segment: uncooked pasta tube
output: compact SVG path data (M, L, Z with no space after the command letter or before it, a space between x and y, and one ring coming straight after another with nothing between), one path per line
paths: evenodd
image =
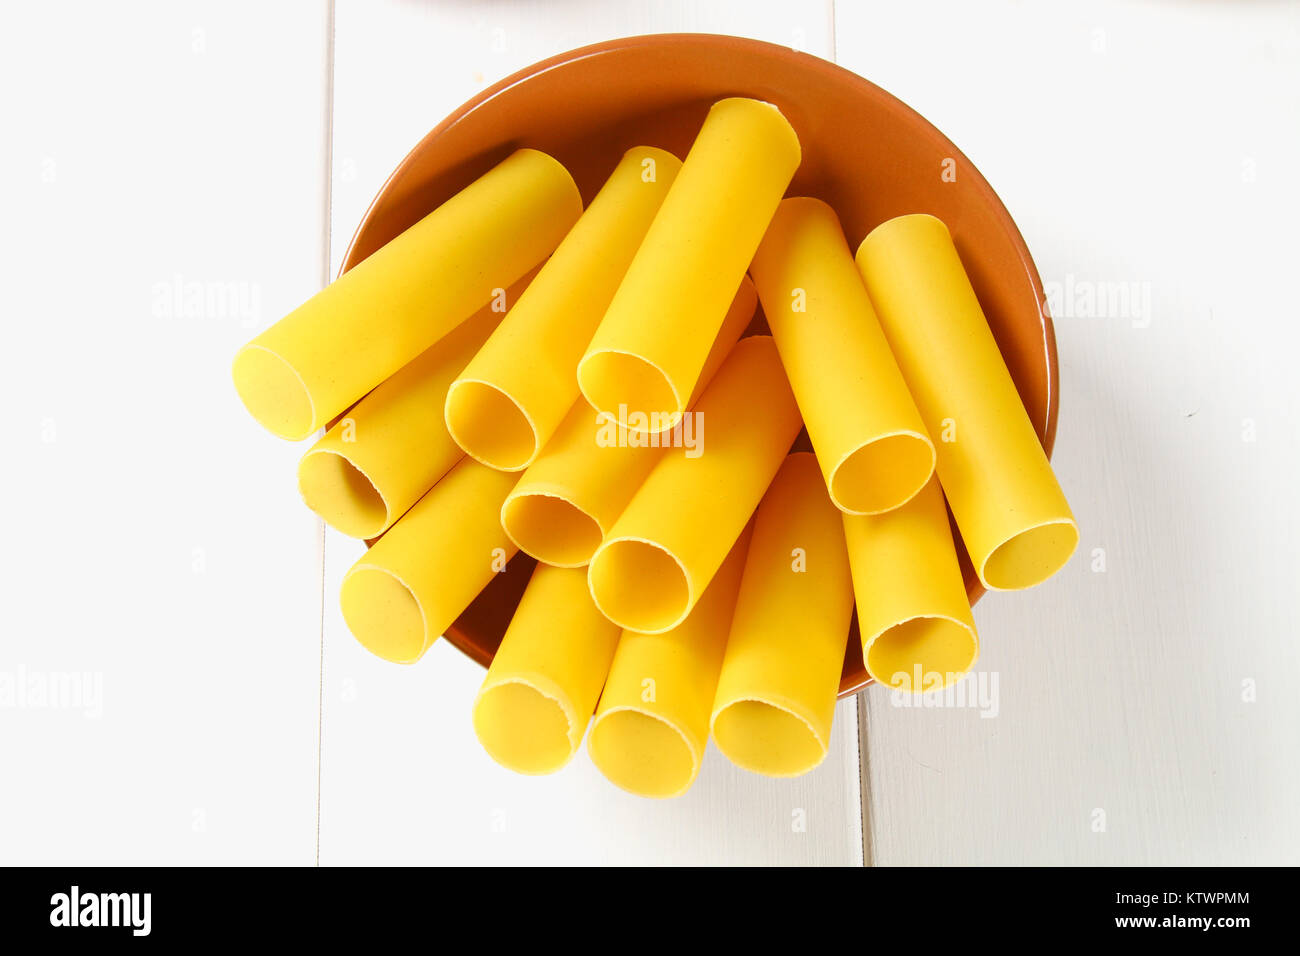
M382 534L464 455L445 427L442 408L448 387L500 321L504 312L527 283L527 276L367 394L301 458L298 470L299 490L306 504L334 528L352 537L371 538Z
M538 460L526 470L502 505L501 522L507 533L523 551L541 561L563 568L585 567L605 535L661 454L660 447L633 445L624 440L616 424L607 423L581 399L576 402Z
M794 131L776 107L753 99L729 98L713 105L674 183L627 272L577 369L582 393L596 410L614 413L622 405L649 416L651 432L672 426L685 410L728 306L778 203L800 162L800 148Z
M253 417L274 434L295 441L309 436L488 302L496 290L509 287L552 251L581 213L581 198L571 177L561 164L542 152L520 149L243 347L234 358L233 375L237 392Z
M934 469L935 451L877 319L835 212L821 200L803 197L783 199L751 266L768 321L833 501L843 512L874 515L899 506L922 489Z
M718 370L753 319L758 300L756 288L747 273L742 277L717 336L711 347L688 403L688 408L693 408ZM647 425L635 429L644 432L649 432L651 428Z
M661 149L643 146L629 150L513 310L452 385L446 396L446 419L449 430L469 455L495 468L514 471L527 467L551 437L579 394L575 369L680 167L680 159Z
M622 631L588 739L588 751L594 764L611 782L623 789L642 796L664 798L679 795L687 791L698 775L709 734L709 719L750 535L748 527L738 540L691 614L676 629L656 635Z
M500 527L499 508L516 478L465 458L433 487L345 574L341 589L342 615L358 642L378 656L399 663L412 663L420 657L518 551Z
M869 675L884 685L915 692L945 687L959 679L974 665L979 645L939 483L933 478L917 496L900 508L879 516L844 516L844 526L856 599L864 662Z
M598 700L619 636L619 630L593 606L583 571L537 565L497 651L474 704L473 723L477 737L491 757L504 766L521 773L546 774L561 768L577 750Z
M811 453L797 453L787 458L759 507L716 694L711 723L714 738L721 752L740 767L771 776L795 776L810 770L825 759L851 620L853 593L841 515L830 500L817 462Z
M1053 575L1069 558L1078 543L1078 528L997 346L946 226L930 215L909 215L887 221L865 238L857 251L857 262L885 332L931 436L936 439L937 473L975 570L986 587L998 590L1030 587Z
M588 570L592 595L602 612L625 629L658 634L679 626L695 605L753 513L801 427L797 409L771 337L755 336L738 341L691 413L708 428L700 453L693 458L677 448L664 452L592 558Z
M564 567L585 566L658 458L662 447L681 447L688 456L702 450L703 432L696 429L697 417L686 415L673 430L650 434L629 431L616 419L593 411L580 397L538 459L527 469L502 506L502 523L507 532L523 551L547 563ZM706 365L701 387L709 381L752 318L757 299L749 277L744 278Z

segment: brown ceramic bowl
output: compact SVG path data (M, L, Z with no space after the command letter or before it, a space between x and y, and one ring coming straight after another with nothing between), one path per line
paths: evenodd
M1045 297L1035 265L1014 222L985 179L944 135L899 100L862 78L821 59L767 43L719 35L669 34L614 40L565 53L532 66L488 88L451 114L411 151L380 190L354 236L342 269L348 270L519 147L533 147L552 154L569 168L588 201L624 151L636 145L656 145L684 157L711 103L726 96L748 96L775 103L798 131L804 159L788 194L818 196L837 210L852 248L877 224L896 215L921 212L935 215L949 226L1027 411L1050 455L1056 426L1058 369L1053 327L1041 307ZM534 564L522 553L448 630L446 638L480 664L489 664ZM839 694L850 695L868 683L856 636L850 640ZM964 551L961 557L971 603L984 593ZM955 163L955 182L940 178L945 165Z

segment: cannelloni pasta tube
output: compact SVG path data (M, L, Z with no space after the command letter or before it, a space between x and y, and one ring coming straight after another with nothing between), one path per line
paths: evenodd
M695 605L747 523L800 428L799 414L770 336L754 336L738 341L691 413L707 427L699 455L689 456L677 448L663 453L593 557L588 570L593 597L604 614L624 628L647 633L663 633L679 625Z
M676 429L650 435L628 430L618 420L595 411L580 397L538 459L527 469L502 506L502 523L510 537L527 553L547 563L565 567L585 566L658 458L662 447L684 447L687 455L702 446L704 432L695 430L698 419L688 415ZM701 392L753 317L757 297L751 281L745 276L710 354L697 392Z
M800 162L800 148L794 131L776 107L753 99L729 98L714 104L660 210L625 275L577 370L583 396L599 411L616 413L620 405L649 416L649 432L671 427L684 412L729 305L783 193Z
M877 319L835 212L821 200L803 197L783 199L751 266L770 326L833 501L844 512L870 515L895 508L915 495L927 482L934 468L935 450Z
M363 555L345 575L341 589L342 612L349 629L366 648L384 659L410 664L420 657L518 551L499 525L499 507L515 481L514 476L463 458Z
M930 215L908 215L887 221L862 240L856 259L886 335L931 436L936 439L937 473L972 562L983 584L990 589L1023 589L1051 577L1069 558L1079 541L1076 523L997 346L946 226Z
M581 198L571 177L558 161L536 150L522 148L248 343L236 354L232 372L238 394L254 418L279 437L298 440L309 436L488 302L496 289L510 286L554 249L581 213Z
M694 407L720 367L752 321L758 302L756 288L747 273L742 278L719 332L711 347L688 403L688 408ZM643 432L649 428L641 428Z
M579 393L574 371L682 163L666 150L642 146L629 150L517 304L452 385L446 396L446 424L467 454L495 468L514 471L528 467L554 433Z
M709 720L750 536L749 527L742 534L690 615L677 627L661 635L622 631L588 739L588 750L594 764L615 786L646 797L667 798L685 793L698 775L709 735Z
M771 776L793 776L809 771L826 756L852 612L853 592L840 513L831 503L815 456L805 452L787 457L758 510L713 708L711 727L717 747L737 766Z
M959 679L974 665L980 646L953 543L947 511L938 481L933 478L920 493L905 505L884 515L843 517L856 600L864 663L868 674L883 685L917 692L945 687Z
M566 568L585 567L615 520L659 458L661 448L631 444L623 439L615 423L606 421L579 398L540 457L524 473L502 505L501 524L512 539L526 553L549 564Z
M498 763L519 773L547 774L561 768L576 751L598 701L619 636L619 629L600 614L591 601L583 571L537 565L474 703L473 724L481 744Z
M441 411L448 387L499 323L504 312L527 283L527 277L508 290L503 301L495 299L369 393L339 421L304 455L298 466L298 488L306 504L334 528L355 538L372 538L382 534L464 455L447 430Z

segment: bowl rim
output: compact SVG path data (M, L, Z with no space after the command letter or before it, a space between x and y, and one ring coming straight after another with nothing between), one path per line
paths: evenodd
M338 277L354 267L358 243L391 189L429 146L475 111L514 87L560 66L637 47L695 45L703 51L713 47L745 47L762 54L777 57L824 76L829 81L853 85L936 140L958 161L969 184L983 199L1016 250L1036 298L1047 375L1045 421L1033 424L1049 461L1054 448L1059 414L1059 361L1054 326L1047 307L1046 294L1036 265L1020 230L1003 202L976 166L940 129L893 94L849 69L815 55L765 41L725 34L684 32L645 34L611 39L565 51L528 65L475 94L443 119L415 144L387 177L367 207L343 255ZM457 638L451 642L465 654L486 667L487 662L481 649ZM838 691L839 698L852 697L873 682L868 678ZM969 597L972 608L987 590L977 579Z

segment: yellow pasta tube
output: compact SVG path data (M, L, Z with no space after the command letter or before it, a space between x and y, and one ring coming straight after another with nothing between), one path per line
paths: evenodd
M621 434L616 423L605 421L584 402L578 399L541 456L526 470L502 505L501 524L521 550L545 563L566 568L585 567L606 533L662 453L660 448L630 444Z
M554 433L579 393L574 371L682 163L666 150L643 146L630 149L509 315L450 387L445 408L447 426L467 454L495 468L512 471L528 467Z
M769 323L834 504L847 513L874 514L894 509L914 496L927 482L934 469L935 450L879 324L835 211L818 199L802 197L783 200L750 267Z
M758 510L712 712L711 728L719 750L739 767L771 776L796 776L811 769L825 759L851 620L853 595L841 515L830 500L814 455L804 452L787 457Z
M527 469L502 506L502 523L507 532L523 551L544 562L563 567L585 566L665 447L683 447L685 455L695 453L703 438L695 432L696 417L686 415L673 430L650 434L627 430L626 423L593 411L580 397L538 459ZM698 391L702 391L753 317L757 296L748 277L744 278L708 358Z
M756 287L747 273L742 278L719 332L711 347L688 403L688 409L694 406L753 319L758 301ZM650 432L649 425L638 424L637 431Z
M916 692L945 687L961 678L973 665L978 655L979 642L955 550L943 495L937 479L932 479L920 493L905 505L886 514L871 516L844 515L843 521L853 581L865 667L870 676L884 685Z
M881 323L930 434L938 439L936 470L973 565L985 587L1018 590L1050 578L1069 558L1078 543L1078 528L997 346L946 226L931 215L909 215L886 221L863 240L856 257Z
M801 158L797 135L776 107L753 99L729 98L714 104L660 210L621 283L577 370L582 393L596 410L615 414L621 405L649 416L651 432L672 426L683 414L736 289Z
M236 354L232 372L237 392L253 417L274 434L295 441L309 436L488 302L495 289L509 287L553 250L581 213L581 198L571 177L561 164L543 152L521 149L326 287L322 291L248 343Z
M692 612L676 629L656 635L622 631L588 738L588 752L597 767L614 785L638 795L660 799L685 794L698 775L709 735L709 719L750 535L746 528Z
M692 412L697 436L703 437L693 457L676 448L662 454L591 560L588 571L593 598L604 614L625 629L658 634L678 626L693 608L745 526L800 429L798 411L770 336L743 338L735 345Z
M463 457L463 452L447 431L441 409L449 386L501 320L504 311L527 283L527 276L382 383L361 400L305 454L298 465L298 488L307 506L338 531L357 538L376 538L402 516L436 481Z
M357 561L343 578L340 601L345 622L359 642L377 656L399 663L414 663L518 551L499 526L499 508L516 477L463 458Z
M537 565L478 694L473 709L473 723L477 737L491 757L503 766L521 773L544 774L560 769L576 752L598 700L620 633L592 604L583 571Z

